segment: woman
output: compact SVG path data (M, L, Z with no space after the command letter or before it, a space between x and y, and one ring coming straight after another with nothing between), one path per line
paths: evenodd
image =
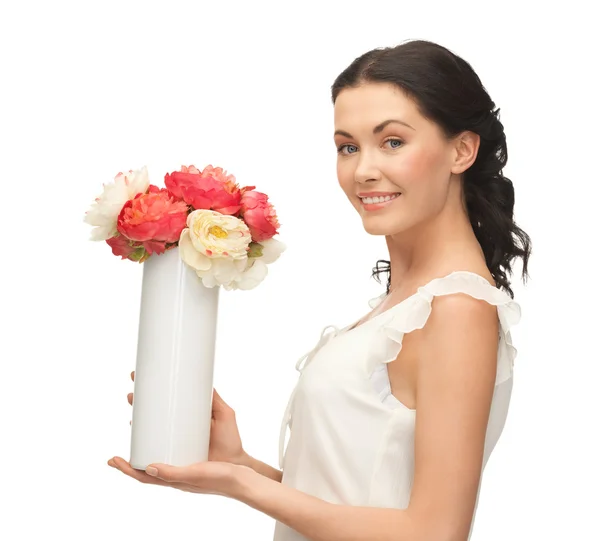
M510 404L514 350L509 331L521 316L508 279L514 258L521 257L525 281L531 240L513 221L514 190L511 181L501 174L507 159L505 134L493 102L469 64L441 46L427 41L410 41L393 48L373 50L356 59L332 84L339 184L358 213L368 234L385 235L390 259L374 268L374 275L387 274L386 293L372 303L372 313L341 330L326 328L315 348L296 365L302 373L284 415L280 446L280 470L250 457L243 448L232 409L214 392L210 462L180 469L159 463L139 473L117 456L108 463L139 480L196 492L218 494L238 499L276 519L275 541L358 541L463 541L470 538L483 469L502 431ZM288 425L291 429L287 450L283 448Z

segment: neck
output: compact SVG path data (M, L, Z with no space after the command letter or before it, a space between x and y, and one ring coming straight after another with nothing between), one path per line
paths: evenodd
M390 292L399 288L417 286L436 277L441 273L452 271L468 262L485 263L485 258L466 213L461 204L451 205L447 204L442 211L432 219L400 233L386 237L391 267L391 283Z

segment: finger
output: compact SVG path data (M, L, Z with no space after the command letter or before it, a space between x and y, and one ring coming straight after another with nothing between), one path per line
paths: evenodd
M130 405L133 405L133 393L129 393L127 396L128 401Z
M135 371L132 371L130 376L131 376L132 381L134 381L135 377Z
M164 464L151 464L145 470L147 474L153 478L162 480L169 483L181 483L188 484L193 481L190 469L185 467L181 467Z
M145 479L140 475L138 476L133 474L129 476L131 476L137 480L146 484L154 484L159 486L163 486L172 488L188 492L195 492L194 487L181 483L171 483L150 477L150 479ZM110 459L107 464L118 470L123 471L117 464L114 459ZM132 468L130 469L134 472L139 472L140 474L144 473Z
M142 471L134 468L125 460L119 457L114 457L108 461L109 465L112 463L114 468L118 469L123 473L136 480L145 484L154 484L164 486L172 486L172 484L162 479L153 477Z
M219 394L215 388L213 388L213 394L215 399L221 402L224 402L222 398Z
M214 412L219 413L233 412L233 410L222 398L213 387L213 408Z

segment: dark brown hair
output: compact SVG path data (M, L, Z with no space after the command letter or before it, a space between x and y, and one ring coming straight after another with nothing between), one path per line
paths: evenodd
M331 88L333 104L342 90L372 82L391 83L398 87L415 102L421 114L438 125L448 139L467 129L481 136L477 159L462 175L465 202L472 227L485 255L486 263L497 285L514 297L507 274L512 276L512 260L518 257L522 257L522 274L524 283L528 276L527 267L531 249L530 238L513 220L514 190L512 182L501 173L507 161L507 147L503 124L499 121L499 112L471 65L447 49L433 42L422 40L412 40L393 47L374 49L356 58L336 79ZM389 292L391 281L390 261L379 260L373 270L373 276L379 281L379 274L387 273L387 291Z

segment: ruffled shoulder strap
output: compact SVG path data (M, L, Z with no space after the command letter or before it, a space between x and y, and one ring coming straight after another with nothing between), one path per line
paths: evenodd
M493 286L483 277L477 274L467 271L456 271L443 278L435 279L422 288L425 292L429 292L432 296L437 296L462 292L496 306L500 309L498 311L501 327L507 332L520 321L521 315L521 310L519 304L512 299L507 293Z
M433 297L458 293L464 293L478 299L483 300L497 307L500 326L500 334L496 386L511 377L517 352L512 343L510 329L521 320L521 307L505 292L493 286L483 277L469 271L456 271L446 276L435 279L418 289L417 293L382 314L384 320L375 334L369 357L370 369L374 369L381 363L387 363L396 359L402 348L402 341L405 334L424 327L431 313Z

